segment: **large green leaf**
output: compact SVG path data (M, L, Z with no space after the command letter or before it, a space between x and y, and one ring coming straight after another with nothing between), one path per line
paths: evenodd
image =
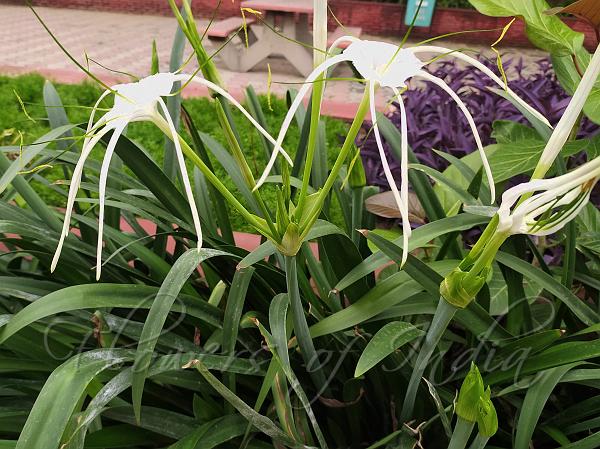
M557 297L561 301L584 323L589 326L600 322L600 315L592 309L583 301L575 295L567 288L551 276L540 269L517 257L504 252L497 253L497 261L522 274L533 281L542 286L548 291Z
M559 17L543 14L551 8L545 0L470 0L471 4L480 12L486 15L496 17L511 17L518 16L526 22L526 33L531 42L538 47L551 53L564 55L576 53L582 46L584 41L584 35L574 31L561 21Z
M186 364L193 360L201 360L208 368L221 371L234 373L260 375L264 373L252 361L229 357L193 352L188 352L163 356L159 357L151 366L148 372L148 378L162 374L179 370ZM121 371L114 377L95 395L86 408L77 418L77 427L71 430L66 440L68 441L73 439L83 431L84 435L86 430L93 422L117 396L132 386L133 371L131 367Z
M489 160L496 182L501 182L520 174L527 174L534 170L545 147L546 143L533 128L513 122L497 121L494 125L494 136L498 143L493 145L495 149L490 155ZM593 151L600 143L599 137L568 142L561 151L561 157L567 157L589 149Z
M380 282L365 295L348 307L336 313L325 318L314 325L310 329L313 338L337 332L359 324L375 316L393 306L402 303L422 291L423 287L411 279L406 272L399 272ZM456 267L457 261L445 260L431 264L431 268L443 276Z
M569 371L578 365L578 362L573 364L565 365L543 371L540 375L528 390L522 405L516 429L515 444L515 449L528 449L536 426L540 416L547 401L555 387L564 375Z
M412 251L426 245L431 241L450 232L463 231L488 222L489 218L467 214L460 214L455 216L446 218L429 223L414 230L409 243L409 250ZM355 282L359 279L373 272L378 268L391 260L387 255L382 252L378 252L365 259L355 267L342 279L338 283L335 287L336 290L342 290ZM402 248L402 236L392 241L396 245Z

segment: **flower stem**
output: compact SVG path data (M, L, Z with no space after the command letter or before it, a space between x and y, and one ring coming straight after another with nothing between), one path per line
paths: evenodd
M471 445L469 449L483 449L486 447L488 440L489 442L489 437L484 436L480 434L478 434L475 439Z
M506 232L497 232L492 236L478 256L465 280L467 283L469 278L474 278L480 276L485 268L490 266L500 247L510 235Z
M297 261L296 256L285 256L285 265L286 281L290 304L292 315L294 331L300 351L310 376L321 393L326 387L326 379L321 369L319 360L310 333L304 312L299 289L297 270Z
M302 185L299 196L298 204L298 208L301 214L304 207L310 181L313 162L318 139L321 108L321 100L324 89L324 78L322 74L315 82L313 86L311 101L310 125L307 146L307 150L302 180Z
M475 423L466 420L460 417L458 417L451 440L449 444L448 449L463 449L465 448L473 429Z
M308 215L307 225L301 231L301 238L304 238L318 217L325 201L337 178L348 156L354 145L355 140L366 116L369 109L370 96L367 89L360 103L355 117L347 134L344 142L332 169L321 190L319 199L315 202Z
M416 360L407 389L401 413L401 422L406 422L412 418L416 396L421 379L437 345L452 319L458 309L449 303L442 297L440 297L439 303L424 341Z

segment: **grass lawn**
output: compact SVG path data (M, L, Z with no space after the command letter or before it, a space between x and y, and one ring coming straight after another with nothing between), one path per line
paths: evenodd
M17 77L0 77L0 145L18 144L20 131L23 136L24 144L30 143L49 130L43 100L44 79L37 75L24 75ZM90 109L102 91L90 82L77 85L54 85L61 97L69 118L74 123L88 122ZM226 147L226 140L219 126L212 101L206 98L187 99L183 102L200 131L209 134ZM242 141L242 147L246 153L250 164L257 178L265 164L264 150L261 145L258 132L252 126L241 114L234 110L235 121ZM163 160L163 148L165 139L162 133L150 123L135 123L128 127L127 135L147 150L160 166ZM287 107L284 100L272 98L271 104L272 110L268 110L266 97L260 97L270 133L275 135L287 111ZM335 158L341 141L347 130L347 125L339 120L325 118L327 126L327 138L329 158L332 163ZM66 199L40 183L36 183L36 188L47 202L55 206L64 206ZM299 130L293 126L288 134L285 145L287 150L295 150L299 137ZM63 178L62 171L58 166L39 172L52 181ZM236 230L249 231L248 226L232 211L232 224ZM218 176L233 190L233 184L223 170L216 168ZM102 159L104 149L100 145L92 154L93 158ZM332 211L334 223L340 221L339 212L337 206ZM19 95L25 105L29 118L22 110L15 92ZM275 198L266 186L265 198L268 203ZM111 107L108 102L104 107Z

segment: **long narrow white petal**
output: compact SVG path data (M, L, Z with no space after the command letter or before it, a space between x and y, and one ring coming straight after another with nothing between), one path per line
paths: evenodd
M73 172L72 178L69 190L64 220L63 227L57 248L54 255L51 266L51 273L55 269L59 259L65 239L69 233L70 227L70 222L72 211L81 180L84 164L92 150L98 142L111 128L105 126L87 142L87 144L83 146L81 155Z
M102 264L103 234L105 207L106 186L108 174L113 153L118 140L122 133L126 125L126 123L121 124L114 130L106 149L101 168L99 182L99 214L98 231L97 250L96 273L96 280L100 279Z
M276 141L252 116L233 96L219 86L199 76L194 76L192 81L201 84L218 93L232 103L252 124L271 144L276 145ZM180 74L174 78L178 81L186 81L190 79L190 75ZM294 165L291 158L282 147L280 150L282 154L286 159L290 165Z
M406 207L398 189L389 165L382 142L376 118L375 99L375 87L372 81L369 84L369 102L371 117L373 125L373 131L376 141L385 176L400 212L402 220L403 232L403 251L401 265L402 267L408 258L408 241L412 231Z
M465 116L473 133L482 161L486 174L490 188L491 196L491 201L493 202L495 198L495 185L490 165L484 150L480 136L473 118L465 104L446 82L422 70L417 76L421 77L437 85L446 91L457 104Z
M332 51L337 48L343 42L348 42L352 43L360 41L360 39L352 36L346 35L338 38L332 43L328 50L329 55Z
M408 206L409 201L408 196L408 188L409 184L408 173L408 125L405 105L400 92L395 87L392 89L400 107L401 121L401 196L403 200L405 209L405 217L409 215Z
M277 141L270 159L263 173L257 182L254 190L258 189L265 181L273 167L279 153L282 149L281 146L297 110L300 106L302 101L312 87L312 83L325 71L336 64L349 60L343 54L327 59L327 60L313 71L307 78L292 103L281 126Z
M165 103L160 97L158 101L164 114L169 126L174 144L176 154L180 168L184 188L188 202L189 203L194 225L198 240L197 247L199 252L202 246L202 232L200 219L186 167L185 162L178 135Z
M546 117L543 115L515 93L512 89L508 88L503 81L491 70L478 60L461 52L438 46L417 46L409 49L414 53L430 53L447 54L463 61L475 67L481 71L500 86L504 90L511 95L511 97L525 109L549 127L552 128Z
M600 74L600 45L599 45L570 102L562 116L555 130L548 141L536 168L536 175L543 177L550 168L561 151L569 137L576 122L587 101L589 96L597 81ZM545 172L540 174L540 169Z

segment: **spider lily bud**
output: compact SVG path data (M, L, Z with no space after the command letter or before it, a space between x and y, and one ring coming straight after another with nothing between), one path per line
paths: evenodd
M485 395L483 380L479 371L476 365L473 362L469 372L465 378L461 387L456 405L456 414L465 420L471 422L475 422L478 420L480 399Z
M553 234L562 228L570 221L575 218L587 203L593 188L600 177L600 158L596 158L571 172L555 178L535 180L515 186L504 193L498 213L499 219L498 232L505 232L511 234L525 234L541 236ZM513 206L522 196L527 194L532 195L511 210Z
M472 273L463 271L459 266L448 275L444 279L440 285L440 294L447 302L458 308L466 308L476 296L485 283L490 269L485 269L480 275L473 275Z
M490 438L498 431L498 420L496 411L490 397L491 393L489 386L483 396L479 397L477 422L478 424L478 430L481 435L485 437Z

